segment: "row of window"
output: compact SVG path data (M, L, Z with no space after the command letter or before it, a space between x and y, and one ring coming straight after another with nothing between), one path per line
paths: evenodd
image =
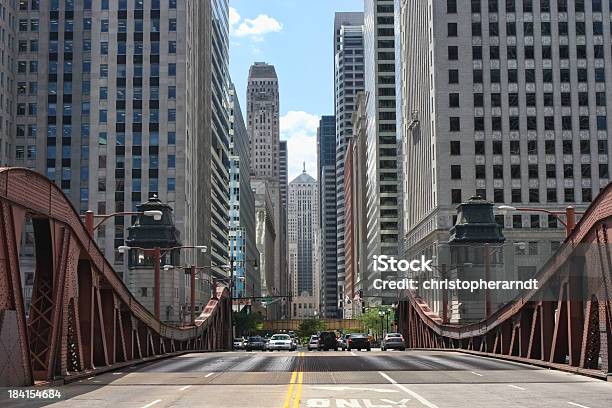
M524 60L532 60L536 58L536 47L528 45L522 47ZM459 50L458 46L448 46L447 51L447 59L450 61L459 61ZM588 59L587 46L583 45L576 45L575 50L577 59ZM593 45L593 56L596 60L605 58L604 45ZM558 47L559 55L559 59L564 60L570 59L570 48L566 45L561 45ZM483 60L483 46L472 46L472 60ZM489 60L500 60L500 46L489 46ZM517 46L506 46L506 60L517 60ZM548 60L552 59L552 46L543 46L539 48L541 53L541 57Z
M552 11L551 0L521 0L522 6L521 10L525 13L531 13L539 7L540 13L548 13ZM517 0L486 0L488 13L497 13L501 9L499 5L505 5L505 11L508 13L513 13L517 11ZM603 12L602 4L606 0L574 0L574 12L585 12L587 9L586 4L591 3L591 11L596 12ZM456 15L458 2L463 3L461 0L447 0L447 13ZM471 13L482 13L482 0L471 0ZM568 12L568 0L557 0L557 12ZM612 10L612 1L609 1L609 10ZM536 6L534 8L534 2Z
M475 179L486 179L487 167L489 168L488 173L492 174L493 179L504 179L504 165L499 164L490 166L478 165L474 166L474 175ZM580 174L583 179L590 179L592 176L592 165L587 163L579 165ZM451 165L450 168L451 180L462 180L462 165ZM566 163L562 167L564 179L574 179L574 164L570 163ZM555 163L545 165L545 176L549 179L555 179L557 176L557 167ZM540 175L539 169L539 165L535 164L530 164L527 166L529 179L538 179ZM510 165L510 179L520 179L523 175L521 169L521 165ZM600 171L599 178L608 178L609 174L608 164L604 164L597 165Z
M562 191L562 196L565 203L569 203L576 202L575 188L564 188ZM558 190L555 188L548 188L546 191L546 203L558 203ZM505 189L493 189L493 203L501 203L508 202L505 198ZM462 202L463 194L462 189L451 189L451 200L454 205ZM591 188L581 188L582 202L588 202L592 201L593 195ZM540 199L539 189L529 189L529 202L534 203L542 202ZM511 201L517 203L524 202L521 195L519 198L519 194L520 189L512 189L516 192L511 194L513 198ZM486 199L490 199L487 195L486 189L476 189L476 195Z
M540 36L549 38L552 34L552 27L551 22L543 21L538 24L540 28ZM496 37L500 36L500 30L499 21L488 22L488 37ZM574 25L575 31L572 36L583 36L587 35L586 24L584 21L576 21ZM534 37L534 22L522 22L523 33L523 37ZM517 37L517 23L513 21L506 22L506 37ZM472 22L471 31L473 37L480 37L483 35L482 22ZM569 26L568 22L562 21L557 23L558 33L559 36L569 36ZM592 26L593 36L600 36L604 35L603 26L603 22L599 21L593 21ZM457 37L459 33L457 23L452 22L447 25L447 37Z
M569 139L561 140L562 153L566 155L572 155L574 151L574 145L573 140ZM591 154L591 139L584 139L579 141L579 153L585 155ZM545 154L550 155L556 154L557 141L553 140L544 140L544 148ZM492 153L495 155L503 155L504 143L498 139L491 142ZM521 151L521 141L517 140L510 140L509 145L510 155L520 155ZM460 141L454 140L450 142L450 156L461 156L461 145ZM538 140L527 140L527 155L538 155ZM602 155L608 155L608 140L597 140L597 154ZM475 141L474 154L481 155L485 155L485 141L479 140Z

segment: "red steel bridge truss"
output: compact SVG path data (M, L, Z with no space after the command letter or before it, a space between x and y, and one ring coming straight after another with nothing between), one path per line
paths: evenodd
M216 298L211 299L193 326L177 327L162 323L133 297L87 231L78 214L62 191L47 178L33 171L20 168L0 168L0 386L21 386L50 381L68 381L93 373L117 368L139 362L190 351L219 350L231 349L231 304L228 288L217 287ZM28 216L32 221L35 240L35 274L30 308L27 314L24 305L19 260L22 233Z
M480 322L460 326L447 323L421 298L412 292L405 292L405 298L399 302L398 319L399 326L410 348L456 349L475 354L501 358L605 378L612 370L612 241L612 182L597 197L558 251L538 272L539 290L527 291L502 307ZM541 296L542 291L552 288L559 294L552 299ZM586 283L575 278L574 268L580 268L580 275L590 276Z

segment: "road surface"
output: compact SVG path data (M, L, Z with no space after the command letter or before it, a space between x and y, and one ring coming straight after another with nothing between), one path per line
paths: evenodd
M7 389L0 400L1 407L96 407L129 408L196 407L240 408L294 408L301 407L334 408L467 407L612 408L612 383L572 374L454 352L436 351L381 351L375 349L370 352L314 351L299 350L295 352L240 352L188 354L97 376L56 388L61 394L61 398L53 400L30 399L6 400Z

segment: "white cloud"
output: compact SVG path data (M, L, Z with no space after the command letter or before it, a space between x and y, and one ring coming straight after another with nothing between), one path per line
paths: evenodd
M230 34L236 37L248 37L256 41L262 41L265 34L282 31L283 25L276 19L265 14L260 14L252 19L247 18L243 19L235 8L230 7L229 12Z
M280 118L280 132L282 140L287 140L288 148L289 182L301 173L303 169L303 163L305 162L307 171L312 177L317 178L316 164L317 160L316 149L316 132L319 124L320 116L302 111L290 111Z
M229 19L230 27L232 27L240 21L241 17L235 8L231 7L229 7Z

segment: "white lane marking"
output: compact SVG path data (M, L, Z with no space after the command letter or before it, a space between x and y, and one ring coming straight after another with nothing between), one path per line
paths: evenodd
M180 391L184 391L189 388L191 387L191 385L187 385L185 386L181 388L180 387Z
M391 377L384 373L379 371L379 374L389 381L389 382L393 384L398 388L407 393L416 399L422 404L430 408L438 408L437 406L426 399L417 393L407 388L401 384L399 384Z
M351 351L350 353L352 356L356 356L356 354L355 353Z
M380 393L398 393L399 391L392 389L371 388L365 387L354 387L334 386L313 386L312 389L339 391L353 390L368 391Z
M568 401L567 403L574 406L582 408L589 408L589 407L579 404L571 402Z
M111 374L115 375L121 375L124 373L120 372L115 372Z
M152 401L152 402L148 404L143 406L142 408L148 408L162 401L161 399L157 399L159 400Z
M483 376L484 375L471 371L472 374L479 376Z
M94 376L87 378L87 380L90 380L96 377Z
M514 385L510 385L510 384L507 386L517 389L521 390L525 390L527 389Z
M207 378L213 375L215 373L213 372L212 372L208 374L204 377Z

